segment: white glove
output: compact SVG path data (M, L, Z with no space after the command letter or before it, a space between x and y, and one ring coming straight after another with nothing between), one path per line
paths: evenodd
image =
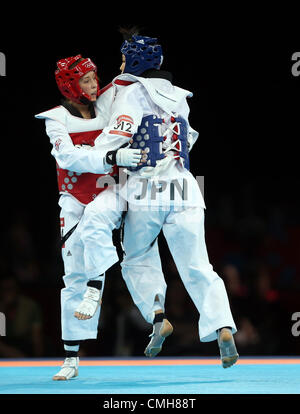
M127 167L136 167L141 161L142 153L140 149L121 148L117 150L116 155L116 163L118 166Z

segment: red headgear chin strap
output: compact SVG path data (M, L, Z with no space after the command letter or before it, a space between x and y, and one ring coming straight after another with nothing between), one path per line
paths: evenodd
M62 94L67 98L77 103L86 104L91 101L91 96L87 94L80 88L79 83L79 79L87 73L91 71L97 72L97 68L95 64L88 58L82 59L82 55L76 55L78 56L62 59L57 62L57 69L55 72L55 78L59 89ZM99 83L97 77L97 98L100 94L100 90ZM79 60L82 60L76 64L71 70L70 67Z

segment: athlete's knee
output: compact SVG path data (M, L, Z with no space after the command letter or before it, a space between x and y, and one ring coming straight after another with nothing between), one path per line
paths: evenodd
M99 219L103 216L103 212L100 209L94 208L97 207L92 204L94 203L91 203L86 206L83 217L82 218L82 222L84 223L95 220Z
M96 231L100 231L110 226L110 221L107 212L103 211L97 211L93 208L89 208L89 206L87 206L83 217L82 216L81 228L80 228L83 235L86 231L88 233Z

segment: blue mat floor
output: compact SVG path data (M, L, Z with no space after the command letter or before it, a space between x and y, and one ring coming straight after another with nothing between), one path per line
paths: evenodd
M224 369L219 365L176 365L176 359L173 364L166 366L161 365L145 366L80 366L78 377L68 381L53 381L52 376L59 370L52 366L16 367L0 367L0 394L300 394L300 364L238 364L228 369Z

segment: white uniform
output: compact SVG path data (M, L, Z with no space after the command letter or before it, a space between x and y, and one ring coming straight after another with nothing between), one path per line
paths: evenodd
M121 176L121 183L117 185L112 184L108 189L97 196L86 208L83 216L78 226L78 231L81 235L81 239L84 245L84 251L85 273L89 279L93 279L108 270L118 259L116 251L112 241L112 231L120 225L123 211L127 209L127 200L130 201L130 195L136 195L136 186L139 187L141 183L130 180L127 184ZM112 103L110 120L99 138L99 145L107 151L117 149L122 145L128 143L131 138L137 131L145 112L140 104L137 107L136 93L139 82L146 82L146 79L127 75L121 75L112 80L116 90L117 99ZM198 189L197 184L192 176L188 171L184 170L183 178L192 181L192 185ZM197 196L195 201L195 205L204 205L203 199L200 193L196 191ZM190 143L193 144L198 134L190 127ZM185 97L191 93L177 87L178 94ZM188 113L189 109L185 100L183 112ZM144 98L142 93L139 100L144 106ZM151 114L153 110L149 107L145 114ZM141 173L144 177L144 173L150 168L143 168ZM116 258L113 264L107 257ZM98 139L95 139L95 146L97 149ZM173 171L174 178L180 177ZM109 181L104 178L104 183ZM135 97L132 101L130 97ZM100 250L103 254L99 255ZM124 89L123 85L127 85Z
M147 167L135 172L127 172L130 176L126 183L101 193L86 209L82 223L82 235L87 248L90 277L95 276L108 267L105 260L96 254L96 249L111 249L111 234L107 235L107 211L111 209L114 191L119 192L119 201L112 213L110 223L111 229L118 224L122 208L125 208L125 198L129 206L125 219L124 238L124 247L126 255L122 264L122 274L134 301L147 321L152 324L155 310L154 299L157 294L160 300L160 308L164 309L166 285L162 271L157 242L158 232L163 231L182 280L201 316L199 320L199 335L201 341L211 341L217 339L216 329L226 326L232 327L234 334L236 330L223 281L214 271L208 259L204 235L204 201L197 182L190 172L183 167L179 160L174 158L174 151L169 151L166 158L158 162L157 167ZM137 77L126 74L117 77L113 82L126 81L134 83L119 90L112 106L112 116L108 127L104 129L101 139L104 146L115 142L118 147L121 141L126 143L136 131L146 115L154 115L165 120L160 131L166 137L163 146L168 149L172 144L172 124L171 117L176 113L188 121L189 109L186 98L192 95L190 92L174 86L166 79ZM188 139L191 147L199 136L190 126ZM178 190L185 186L184 198Z
M35 116L39 119L45 119L46 132L53 147L51 153L56 158L59 191L60 195L59 204L61 208L60 217L61 233L64 237L80 220L87 204L91 202L104 188L97 187L97 182L101 177L115 174L116 170L106 169L103 160L107 150L101 150L100 139L97 140L97 149L94 145L95 141L109 121L110 108L115 92L115 87L111 84L103 90L95 105L95 111L96 117L92 119L86 119L74 116L64 107L59 106ZM80 321L74 317L74 310L81 301L86 290L87 278L85 271L83 256L83 248L77 228L67 239L62 247L62 254L65 274L63 278L65 286L61 292L61 308L62 340L73 340L96 339L100 312L100 306L94 318L84 321ZM107 261L114 263L116 257L106 257Z

